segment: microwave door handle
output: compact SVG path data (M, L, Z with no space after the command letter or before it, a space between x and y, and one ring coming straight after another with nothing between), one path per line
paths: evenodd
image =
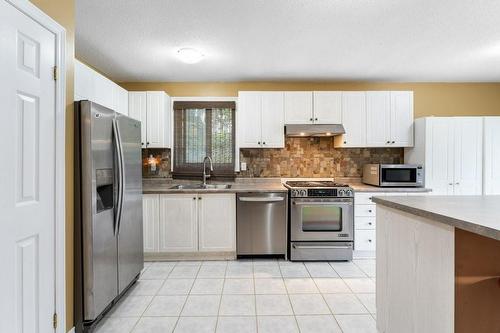
M116 119L113 119L112 127L113 131L113 141L116 151L117 155L118 173L118 197L116 210L115 221L115 228L114 233L116 237L119 233L122 213L123 203L124 180L123 165L123 153L121 147L121 139Z

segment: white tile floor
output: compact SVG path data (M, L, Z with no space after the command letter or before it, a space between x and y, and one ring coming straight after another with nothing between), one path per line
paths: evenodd
M97 328L96 333L152 333L183 332L190 333L217 332L240 333L263 332L278 333L292 332L319 333L324 332L365 333L376 332L375 317L375 260L365 259L351 262L307 263L288 262L280 260L256 260L230 261L194 261L145 263L145 269L138 282L107 315Z

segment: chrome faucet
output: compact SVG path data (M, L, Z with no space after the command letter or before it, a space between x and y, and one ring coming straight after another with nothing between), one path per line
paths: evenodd
M210 171L213 172L213 162L211 157L209 156L205 156L203 160L203 186L206 186L206 179L211 177L210 172L207 175L206 170L206 163L207 159L210 163L209 166L210 167Z

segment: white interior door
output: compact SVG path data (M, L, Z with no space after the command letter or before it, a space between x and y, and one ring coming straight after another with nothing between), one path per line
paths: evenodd
M52 320L55 309L55 136L56 111L53 71L55 64L56 39L55 35L4 1L0 1L0 95L2 115L0 149L2 160L0 164L0 248L2 268L0 288L0 332L54 332Z

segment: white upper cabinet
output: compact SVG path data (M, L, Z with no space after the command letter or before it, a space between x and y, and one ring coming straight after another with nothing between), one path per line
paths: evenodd
M342 92L342 123L346 133L343 135L339 135L334 138L336 147L365 147L366 145L366 101L366 92L354 92Z
M413 138L414 134L413 129L414 114L413 107L413 92L409 91L391 91L390 94L391 98L390 121L390 136L391 146L404 147L409 147L413 146Z
M313 91L313 122L316 124L342 124L342 93L339 91Z
M424 165L425 178L425 186L432 189L431 195L482 195L483 155L483 121L481 117L428 117L415 120L415 147L405 149L405 163Z
M391 94L387 91L370 91L366 93L366 119L367 147L383 147L392 145L390 135L391 125L389 120L391 119L391 109L390 105L391 101Z
M310 91L285 91L284 94L284 104L285 124L302 124L313 123L314 120L313 115L313 93Z
M147 131L146 127L147 121L146 115L147 105L147 96L146 92L135 92L130 91L128 95L129 95L129 116L137 120L141 121L141 144L142 148L145 148L147 139L146 136Z
M141 139L143 148L170 148L170 134L171 129L170 104L170 98L164 91L149 91L147 92L129 92L129 116L137 120L141 121Z
M75 95L74 97L75 101L84 100L92 100L93 90L92 86L93 84L93 70L79 61L75 59L74 76L74 89Z
M239 140L239 147L244 148L261 148L261 140L262 134L261 130L262 104L262 93L254 91L240 91L238 97L237 117L238 123L237 133Z
M500 117L485 117L484 120L484 181L483 186L485 195L500 195Z
M366 101L367 113L366 117L367 147L411 147L413 144L413 92L407 91L368 91L366 94Z
M75 94L74 97L75 101L84 100L90 100L122 114L128 115L128 92L117 84L105 77L86 65L75 59L75 69L74 90Z
M238 137L238 146L241 148L284 148L284 122L283 99L283 92L239 91L237 115L238 123L237 133Z
M262 147L267 148L280 148L284 147L284 113L283 109L284 105L283 98L283 93L279 92L262 92L261 130L262 134Z

